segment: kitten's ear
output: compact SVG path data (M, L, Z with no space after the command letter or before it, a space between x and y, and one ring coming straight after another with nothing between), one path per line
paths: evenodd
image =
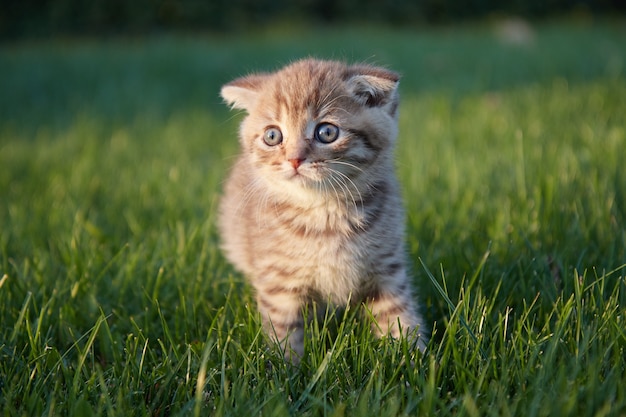
M381 68L365 66L357 66L351 68L352 70L347 81L349 91L360 101L365 105L372 107L379 107L391 102L397 101L397 86L400 78L397 73Z
M244 110L249 110L254 104L257 99L259 90L269 76L265 74L254 74L248 76L242 77L234 80L228 83L223 86L220 93L223 99L233 108Z

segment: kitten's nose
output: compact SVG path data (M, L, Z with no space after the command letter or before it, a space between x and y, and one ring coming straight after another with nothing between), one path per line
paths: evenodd
M293 168L297 170L298 168L304 160L304 158L295 158L287 160L292 164Z

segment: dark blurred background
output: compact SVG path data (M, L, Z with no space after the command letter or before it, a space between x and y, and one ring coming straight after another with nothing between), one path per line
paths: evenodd
M545 18L567 14L600 15L623 14L626 10L626 1L620 0L448 0L203 0L2 0L0 10L0 38L38 37L52 35L138 34L166 30L196 30L220 32L228 32L262 28L274 25L295 24L380 23L398 25L437 24L511 15L532 19Z

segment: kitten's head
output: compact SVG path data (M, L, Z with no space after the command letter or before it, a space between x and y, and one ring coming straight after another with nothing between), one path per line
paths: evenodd
M223 86L220 94L232 107L244 110L249 114L242 123L240 134L243 151L255 173L270 186L281 192L317 190L342 198L352 196L366 185L376 181L382 175L388 175L397 131L396 115L398 104L397 86L399 77L396 73L381 68L364 65L347 65L338 62L313 60L309 59L296 62L275 73L254 74L237 79Z

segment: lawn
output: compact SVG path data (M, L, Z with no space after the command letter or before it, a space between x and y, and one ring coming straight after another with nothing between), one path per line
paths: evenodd
M110 416L299 415L626 416L626 28L624 20L580 21L538 23L530 40L522 45L502 40L491 24L423 29L355 28L278 28L249 35L167 34L133 38L34 40L0 44L0 413L4 416ZM327 320L311 323L305 340L307 355L298 369L284 364L280 352L264 341L251 290L220 254L214 216L221 184L237 150L237 127L242 115L230 113L217 96L221 84L251 71L274 69L294 59L308 55L381 64L403 73L397 165L407 208L407 251L423 312L434 328L427 353L412 352L404 341L376 340L352 309L337 324L334 311L327 311Z

